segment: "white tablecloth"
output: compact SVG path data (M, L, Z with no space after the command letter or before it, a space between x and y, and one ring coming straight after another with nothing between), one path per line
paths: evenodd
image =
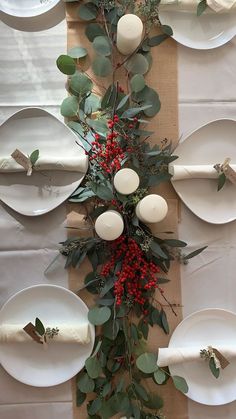
M64 84L66 79L56 68L55 61L58 55L66 51L66 25L64 20L52 28L38 32L20 32L0 22L0 93L0 123L17 110L26 106L41 106L59 116L59 105L65 95ZM24 287L41 282L58 284L67 286L67 275L63 269L63 261L59 261L53 271L46 276L42 273L56 253L59 241L63 240L66 235L64 226L65 220L65 208L63 205L50 214L38 218L30 219L18 215L4 206L0 206L0 292L0 305L4 303L8 297ZM235 295L236 289L235 273L236 267L236 222L221 226L214 226L201 221L182 205L182 220L180 226L180 238L189 242L189 250L208 244L208 249L201 255L182 268L182 282L183 312L184 316L202 308L219 307L236 311ZM179 110L180 136L185 135L202 124L217 118L227 117L236 118L236 41L234 40L216 50L206 51L198 51L179 46ZM20 384L0 368L0 419L55 419L72 419L72 397L70 383L47 389L39 389ZM208 407L189 401L189 419L236 419L236 402L221 407ZM37 29L37 21L34 20L27 30ZM10 23L20 29L20 23L14 21ZM48 23L44 20L45 28Z

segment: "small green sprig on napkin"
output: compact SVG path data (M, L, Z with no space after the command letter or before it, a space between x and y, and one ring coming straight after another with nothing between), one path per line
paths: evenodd
M37 317L36 316L35 323L36 324L31 323L31 322L27 324L24 328L25 332L34 340L38 343L40 344L44 344L48 342L48 339L52 339L59 334L59 330L56 326L55 328L45 327L41 320Z

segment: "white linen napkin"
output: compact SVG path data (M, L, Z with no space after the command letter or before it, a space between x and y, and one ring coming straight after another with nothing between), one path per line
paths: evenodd
M160 367L164 367L185 362L196 361L202 361L202 358L200 356L200 350L205 349L204 346L198 347L200 346L193 346L193 347L159 348L158 353L157 365ZM214 345L217 350L227 359L231 359L236 356L236 345L223 345Z
M50 170L69 171L73 171L77 172L86 173L87 169L88 160L86 155L77 155L73 156L40 156L35 165L34 170ZM0 157L0 172L22 172L26 170L19 164L10 156L8 157Z
M190 179L217 179L219 175L220 174L214 169L214 165L180 165L170 164L168 170L172 176L171 181ZM236 165L231 165L230 163L231 168L236 171Z
M55 342L70 343L76 343L85 344L89 343L91 338L89 324L87 323L75 324L64 323L60 324L56 324L56 326L59 330L59 333L51 339L47 339L50 344ZM0 343L27 342L33 342L33 340L23 329L25 326L25 324L2 324L0 327ZM56 327L54 326L48 326L51 327Z
M159 9L165 11L175 11L179 10L188 11L197 11L197 7L200 2L200 0L161 0L161 2L159 6ZM221 12L230 12L234 10L236 10L236 0L207 0L207 4L212 10L213 11L218 13Z

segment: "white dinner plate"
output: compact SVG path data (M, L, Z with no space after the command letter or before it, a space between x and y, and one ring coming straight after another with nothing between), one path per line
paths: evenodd
M191 48L198 49L211 49L216 48L230 41L236 34L236 13L226 13L222 14L212 13L204 13L199 17L194 13L170 11L160 12L159 16L162 24L171 26L173 33L173 38L179 43Z
M0 10L5 13L11 16L18 17L23 17L21 18L29 17L38 16L47 12L57 5L61 0L0 0Z
M221 119L209 123L201 127L188 136L185 140L178 145L173 153L179 157L175 162L176 165L201 165L214 164L218 163L222 164L227 157L231 158L231 163L236 165L236 121L228 119ZM192 212L204 221L215 224L222 224L230 222L236 219L236 186L229 181L227 181L222 189L218 193L217 188L217 179L185 179L181 180L172 181L172 184L180 198Z
M70 157L68 156L84 155L84 150L76 144L78 138L67 126L45 110L38 108L26 108L16 113L3 123L0 129L0 156L10 156L13 151L17 148L29 155L33 151L37 149L45 155L49 157L61 156ZM55 208L65 201L79 185L84 178L84 174L79 172L72 172L60 170L50 170L42 172L33 171L32 176L27 176L25 172L9 173L0 173L0 199L10 207L19 213L29 216L37 216L48 212Z
M200 346L200 349L206 349L208 345L217 348L217 345L231 344L236 346L236 314L232 312L220 309L206 309L194 313L184 319L176 328L169 342L169 347L181 347ZM229 366L220 371L220 375L218 379L213 376L206 361L200 359L199 361L192 361L170 366L170 371L172 375L177 375L185 378L187 382L189 389L187 396L191 399L199 403L209 405L221 405L229 403L236 400L236 359L231 361Z
M0 361L4 369L12 376L19 381L32 386L45 387L57 385L68 380L78 373L84 366L86 360L90 355L93 349L95 333L94 328L90 323L91 340L87 345L72 343L49 343L46 350L39 344L33 341L25 343L6 343L0 345ZM88 323L87 316L88 308L78 296L65 288L53 285L46 285L40 284L22 290L10 298L0 310L0 324L6 323L19 324L27 324L30 322L34 323L36 316L46 325L48 324L57 326L60 323Z

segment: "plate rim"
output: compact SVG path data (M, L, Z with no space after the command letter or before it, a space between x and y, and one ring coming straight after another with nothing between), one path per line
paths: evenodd
M226 40L225 41L223 37L221 42L220 42L216 45L204 46L204 45L200 47L201 46L192 45L191 42L182 42L174 35L174 31L173 34L171 37L172 38L179 44L191 49L197 50L201 50L205 51L215 49L221 47L231 41L236 35L236 23L235 25L235 29L234 31L232 27L227 33L228 35ZM163 13L173 13L173 10L172 12L168 11L164 12L165 11L160 12L159 14L160 18L160 22L162 18L161 15ZM181 13L181 11L176 11L176 13ZM165 18L163 23L164 25L165 23Z
M23 288L15 293L7 299L0 309L0 316L3 309L4 310L8 303L13 299L24 292L30 289L41 288L46 288L44 287L55 289L59 289L64 291L68 294L72 295L75 299L79 300L83 307L89 312L89 308L83 300L79 296L69 289L59 285L53 284L47 284L42 283ZM13 374L8 372L5 366L0 359L0 364L4 369L7 373L9 375L18 381L29 386L39 388L44 388L53 387L64 383L72 379L75 375L71 376L70 378L58 380L55 384L33 384L25 379L20 379ZM89 351L88 356L89 357L93 351L95 339L95 326L91 324L88 319L91 335L91 341L93 344L91 347L91 351ZM77 375L81 371L83 367L76 373Z
M0 129L18 114L22 113L21 112L34 110L44 112L47 116L51 117L59 123L63 125L65 128L69 130L70 134L74 136L75 140L76 141L82 144L80 138L76 135L74 131L67 126L65 122L59 119L52 113L42 107L34 106L26 106L14 112L14 113L4 120L0 126ZM88 168L88 160L87 163L87 167L86 172L85 172L80 180L76 182L77 184L75 188L67 197L67 198L58 204L47 210L40 213L21 211L17 209L13 206L7 203L0 198L0 201L16 212L24 216L31 217L38 217L46 214L52 211L57 208L65 202L75 190L76 190L83 180L87 172Z
M173 151L177 151L175 150L186 141L194 134L201 129L216 122L224 121L228 121L236 123L236 119L230 118L219 118L208 121L208 122L201 125L197 128L192 130L181 138L180 139L177 145ZM210 221L197 214L190 207L183 199L176 190L175 185L174 187L175 181L170 180L172 185L175 190L175 191L181 200L184 204L196 217L205 222L212 225L222 225L230 223L236 220L236 216L226 221L222 222Z
M169 342L168 347L173 348L177 347L175 346L171 346L171 342L176 329L181 325L190 319L202 313L208 313L212 312L225 313L232 315L235 317L235 321L236 319L236 312L227 309L215 307L211 307L211 308L200 309L200 310L195 311L184 318L183 319L176 327L172 334ZM236 399L236 393L234 397L234 398L230 400L223 403L222 402L215 404L217 403L212 404L206 403L200 401L195 398L191 397L190 397L187 392L186 397L187 397L197 403L201 404L205 406L223 406L230 403L234 402ZM171 373L171 365L169 368Z
M4 9L2 5L0 11L1 12L5 14L14 18L25 19L31 18L34 17L41 16L46 13L53 9L58 4L62 1L60 0L53 0L52 3L44 4L42 2L40 9L41 10L38 14L38 12L31 14L24 15L20 15L16 13L9 13L7 10L9 9Z

